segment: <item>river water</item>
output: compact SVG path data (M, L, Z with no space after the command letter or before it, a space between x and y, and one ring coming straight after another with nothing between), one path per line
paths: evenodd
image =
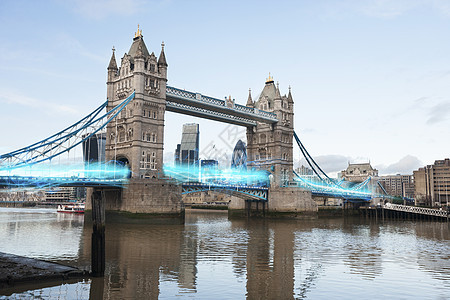
M444 222L378 221L359 218L343 218L308 220L228 220L226 212L199 211L187 211L185 225L162 225L106 223L106 270L104 278L87 279L54 286L34 286L16 291L0 292L0 299L163 299L182 298L201 299L450 299L450 224ZM51 209L0 208L0 252L4 252L57 262L86 269L90 267L90 246L91 226L84 223L84 217L79 215L60 214Z

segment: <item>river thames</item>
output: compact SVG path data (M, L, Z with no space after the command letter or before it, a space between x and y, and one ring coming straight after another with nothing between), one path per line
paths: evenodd
M229 220L225 211L186 211L185 225L156 225L106 222L106 269L104 278L85 279L54 286L30 286L14 291L0 291L0 299L169 299L173 298L208 299L440 299L450 299L450 245L449 222L378 221L359 218L322 218L314 220L267 220L247 219ZM90 243L92 226L84 223L84 215L57 214L55 209L0 208L0 252L8 253L56 262L85 269L90 269Z

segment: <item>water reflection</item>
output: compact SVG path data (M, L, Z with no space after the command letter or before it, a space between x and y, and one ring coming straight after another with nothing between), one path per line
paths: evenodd
M283 220L228 220L226 213L216 212L191 212L186 213L186 223L182 225L153 225L106 222L106 269L104 278L95 278L90 283L89 298L94 299L147 299L185 297L198 299L225 298L271 299L340 298L372 297L379 298L445 297L450 289L450 241L448 223L378 221L359 219L324 219L303 221ZM0 212L1 237L14 245L14 239L30 253L36 253L35 244L22 236L43 231L52 233L42 234L47 242L46 248L54 249L46 254L89 270L90 263L90 241L92 229L90 224L83 225L82 220L49 212L32 215L28 212L6 217ZM78 243L69 242L65 245L57 246L71 234ZM1 246L0 251L14 253L14 246Z
M82 215L64 214L56 213L56 209L16 208L0 208L0 241L7 241L0 244L0 252L13 253L13 254L54 261L70 261L78 257L78 248L80 243L82 228L84 220Z

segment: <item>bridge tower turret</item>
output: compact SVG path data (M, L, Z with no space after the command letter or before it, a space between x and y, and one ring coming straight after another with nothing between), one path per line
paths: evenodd
M279 122L273 125L265 124L257 122L257 126L247 128L247 152L248 168L252 168L265 170L271 173L272 177L271 185L280 186L286 185L293 177L293 134L294 130L293 125L293 100L290 89L288 95L281 96L278 84L275 86L273 78L269 74L269 78L266 80L264 88L256 102L251 101L251 94L246 106L266 111L275 113Z
M128 52L122 57L120 67L117 67L114 50L108 68L107 87L108 111L119 104L135 90L135 97L120 114L116 119L107 126L106 149L106 159L120 161L129 166L132 178L158 178L162 174L164 135L165 95L167 76L167 64L164 52L164 43L158 60L154 53L149 53L143 38L142 31L138 29L135 34L132 44Z

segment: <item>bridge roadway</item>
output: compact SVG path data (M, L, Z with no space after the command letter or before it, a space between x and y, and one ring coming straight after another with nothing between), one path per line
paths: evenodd
M38 188L61 187L122 187L128 183L128 178L88 178L72 176L73 177L43 177L21 176L0 176L0 188ZM238 196L260 201L268 201L269 188L264 186L259 186L239 184L229 184L209 182L181 182L182 188L182 194L186 194L205 191L221 191ZM352 191L339 191L339 193L330 190L326 188L322 189L300 186L296 186L311 191L313 196L319 196L339 198L356 201L370 201L371 197L368 193L364 193Z
M227 101L214 98L197 93L183 90L173 87L167 86L166 91L166 110L168 111L190 115L213 120L247 127L252 126L256 126L258 122L270 124L278 123L278 121L276 114L245 106L233 103L227 104Z
M128 178L94 178L70 177L43 177L21 176L0 176L0 188L38 188L61 187L122 187L128 183ZM213 183L184 182L182 185L182 194L186 194L205 191L226 191L227 193L244 196L255 200L266 201L268 200L268 188L264 187L240 185L232 185Z

